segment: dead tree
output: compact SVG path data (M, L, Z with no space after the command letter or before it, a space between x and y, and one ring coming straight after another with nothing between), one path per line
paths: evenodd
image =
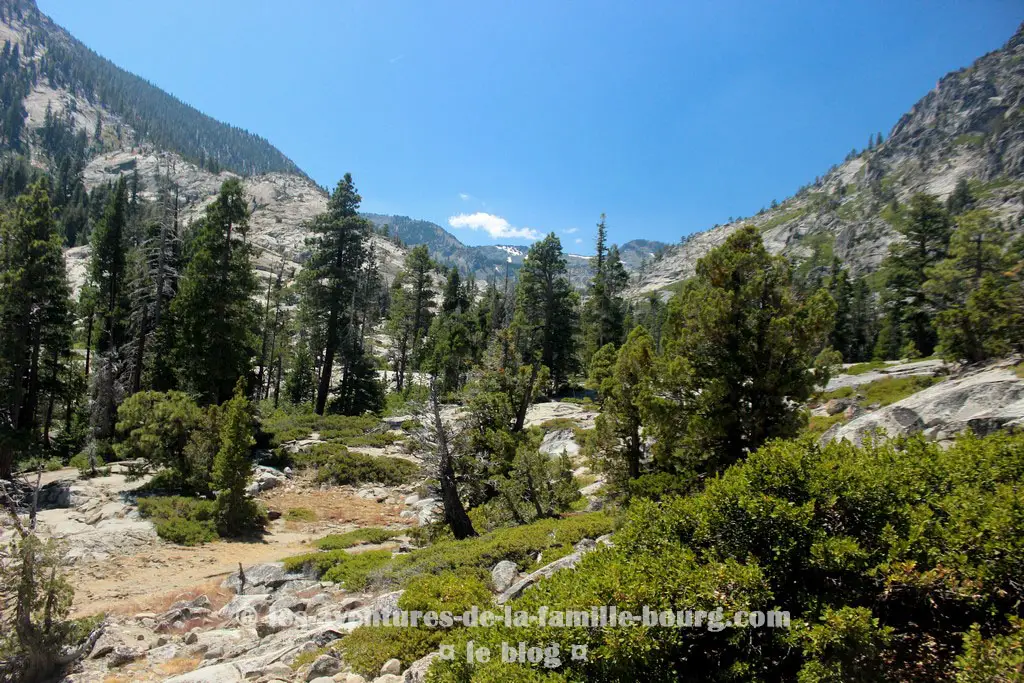
M478 536L459 496L452 455L449 446L446 427L441 417L435 378L432 376L430 386L430 404L437 443L437 474L440 485L445 520L457 540Z
M18 538L0 554L0 640L6 640L15 654L0 662L0 682L14 681L34 683L59 679L77 661L91 651L107 625L101 624L77 645L69 643L75 630L67 619L73 591L65 579L63 571L64 556L53 539L45 542L37 535L36 524L41 478L40 469L34 485L0 480L0 502L11 521ZM27 504L27 522L21 518Z

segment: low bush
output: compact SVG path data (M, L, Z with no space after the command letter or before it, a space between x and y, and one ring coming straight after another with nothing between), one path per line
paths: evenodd
M997 434L983 439L966 435L947 449L918 437L874 442L857 447L845 442L819 446L811 439L773 441L707 483L701 493L654 502L635 500L613 546L587 553L573 572L559 572L511 602L510 608L536 614L542 605L553 611L588 605L616 605L619 611L721 609L725 620L739 611L788 611L791 628L733 629L635 627L624 629L495 626L490 629L462 629L449 635L457 653L470 641L499 652L501 642L556 643L564 655L575 644L587 646L586 662L563 657L552 673L573 680L799 681L805 683L844 681L989 681L1018 680L1021 607L1019 577L1024 574L1024 435ZM538 680L536 668L505 665L500 679L490 669L461 659L434 663L431 681ZM427 572L433 566L410 556L405 561Z
M408 611L432 612L449 611L456 615L464 613L474 606L484 610L491 604L492 595L489 588L490 574L484 569L461 568L458 572L447 571L437 575L424 575L418 576L409 581L398 602L398 608Z
M657 501L673 496L683 495L694 491L697 485L696 476L679 475L666 472L658 472L643 475L628 482L629 495L633 498L644 498Z
M497 529L489 533L460 541L452 540L440 541L431 546L398 556L380 572L381 582L403 584L409 579L420 574L439 574L445 571L456 571L467 568L490 569L501 560L513 560L522 571L531 570L571 553L575 544L586 538L595 538L614 530L614 520L605 512L574 515L559 519L543 519L527 525Z
M182 545L190 546L212 541L218 538L216 523L216 507L213 501L180 496L152 497L139 498L138 503L140 514L154 522L158 536L170 542Z
M392 555L390 550L376 550L355 554L340 550L321 551L288 558L284 561L287 571L311 570L325 581L331 581L350 591L362 590L369 585L370 575L392 559Z
M42 458L41 456L23 461L18 465L21 472L36 472L40 470L51 472L59 470L65 466L61 458L57 457Z
M264 404L260 420L260 446L273 449L286 442L307 438L314 432L319 433L321 439L342 441L362 437L370 430L379 425L379 419L373 416L318 415L307 407L283 407L275 410Z
M351 451L339 444L317 444L308 452L296 455L295 462L298 467L313 468L317 470L316 481L322 483L330 483L338 485L369 483L378 483L388 485L401 485L409 482L420 469L417 464L403 459L381 456L373 456Z
M363 626L354 630L339 642L337 649L346 663L357 673L371 680L378 676L384 663L393 658L401 661L404 668L431 652L436 651L444 636L445 631L428 628L404 628Z
M353 531L340 534L331 534L317 541L317 546L322 550L333 550L344 549L363 544L379 544L404 533L406 531L377 528L362 528Z

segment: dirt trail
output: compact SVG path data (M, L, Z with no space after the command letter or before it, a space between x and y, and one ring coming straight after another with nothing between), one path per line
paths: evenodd
M261 540L247 541L219 541L195 547L176 546L162 543L134 554L117 556L98 562L72 567L70 577L75 589L73 609L75 617L102 612L130 615L141 612L161 611L181 597L206 592L216 605L217 597L227 600L227 594L220 591L219 584L226 575L237 569L239 561L245 566L275 561L310 550L309 542L328 533L360 527L388 525L406 521L399 519L400 506L386 505L357 497L349 490L317 490L272 492L262 498L268 507L284 512L290 508L303 507L313 511L318 520L309 524L275 520Z

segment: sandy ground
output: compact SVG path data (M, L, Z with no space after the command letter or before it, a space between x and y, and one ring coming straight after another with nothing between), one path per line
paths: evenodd
M228 594L219 588L220 582L240 564L247 566L279 560L289 556L309 551L311 541L329 533L349 530L358 527L394 525L406 521L398 519L401 506L382 504L356 497L353 491L333 488L326 490L294 490L272 491L261 497L268 507L282 511L299 507L310 509L317 515L317 521L310 523L287 522L282 519L272 523L262 539L247 541L220 541L194 547L176 546L164 543L131 555L123 555L71 568L71 581L75 588L73 611L75 616L105 612L129 615L141 612L161 611L175 601L204 593L216 604L227 600Z

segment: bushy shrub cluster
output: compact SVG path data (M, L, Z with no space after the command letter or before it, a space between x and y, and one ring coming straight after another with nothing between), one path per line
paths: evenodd
M372 528L362 528L340 534L331 534L319 540L316 545L322 550L333 550L349 548L361 544L380 544L406 532L404 530Z
M170 542L182 545L190 546L212 541L218 539L216 505L214 501L182 496L152 496L138 499L138 505L141 516L153 520L158 536Z
M314 432L318 433L323 440L336 440L345 441L362 437L379 425L379 419L371 415L357 416L333 415L316 415L309 405L283 407L276 410L269 409L262 412L260 420L262 445L268 448L276 448L286 442L309 437Z
M369 482L390 485L397 485L408 483L419 470L419 465L404 459L382 456L373 456L351 451L339 444L327 443L315 445L310 451L295 455L296 466L316 469L316 481L341 485Z
M564 659L555 672L502 666L500 673L459 660L434 664L435 680L568 680L799 681L945 681L1018 680L1020 661L1006 650L1019 641L1022 598L1019 576L1024 576L1024 435L995 435L983 439L965 435L947 450L918 438L853 446L846 443L820 447L810 440L771 442L709 483L700 494L654 502L636 500L612 547L588 553L574 572L559 573L525 593L512 607L534 613L542 606L559 611L590 605L617 605L620 610L722 608L727 620L737 610L788 610L791 629L608 628L497 628L455 632L448 639L459 653L469 638L498 652L501 642L558 643L565 654L575 642L589 646L587 662ZM409 556L403 561L426 572L442 564Z

